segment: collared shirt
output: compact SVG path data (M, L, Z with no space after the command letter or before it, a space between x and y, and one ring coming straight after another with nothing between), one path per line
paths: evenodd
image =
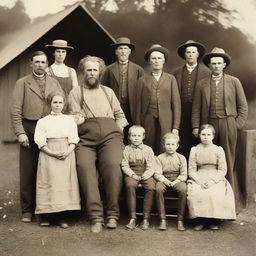
M212 74L212 80L215 81L216 86L218 83L219 83L223 76L223 71L222 73L216 76Z
M154 174L155 179L161 182L163 182L169 180L166 176L170 176L171 177L171 181L178 180L184 183L187 179L187 165L186 158L182 155L178 153L177 152L171 155L165 152L156 157L155 165L156 163L155 176Z
M74 87L71 91L69 95L69 106L71 114L76 114L81 113L86 119L98 117L106 117L114 119L119 127L125 127L128 123L122 110L119 102L115 94L111 88L105 87L106 92L109 96L110 102L108 100L101 86L96 87L98 88L90 89L83 86L84 98L85 103L86 101L86 106L81 109L81 101L82 99L81 94L81 90L80 86L78 87Z
M147 178L150 178L154 173L154 166L155 168L154 159L154 153L151 147L148 146L142 143L141 145L137 146L132 145L127 145L124 150L123 155L122 163L121 164L122 170L126 175L131 177L131 176L136 173L130 168L130 164L133 163L139 162L140 163L145 163L146 166L144 174Z
M198 63L193 64L195 65L190 65L187 63L186 62L186 67L187 69L190 73L197 67Z
M123 62L119 60L118 59L119 64L123 65L128 63L129 61L129 59L127 59L127 60Z
M152 75L158 82L162 74L162 72L158 73L155 73L151 72Z

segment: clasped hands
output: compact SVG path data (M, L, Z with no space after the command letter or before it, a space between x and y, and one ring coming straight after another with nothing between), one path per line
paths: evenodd
M133 174L131 177L136 180L139 181L144 181L148 179L150 177L145 176L147 175L142 174L142 176L136 175L138 174Z

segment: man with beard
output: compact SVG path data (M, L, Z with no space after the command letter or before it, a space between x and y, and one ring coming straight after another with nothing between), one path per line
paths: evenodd
M125 115L127 120L128 120L129 124L124 130L124 138L126 144L127 142L128 138L128 128L135 124L136 108L136 96L137 90L136 85L138 80L144 73L143 69L138 65L130 61L129 58L131 52L135 50L135 45L131 43L129 38L121 37L116 40L116 43L111 45L114 49L117 61L107 67L103 75L101 80L102 84L109 87L113 89L120 103Z
M46 101L48 95L57 90L62 91L62 90L59 84L55 79L48 76L45 72L45 70L48 64L47 57L45 53L41 51L37 51L32 53L30 60L31 62L32 73L18 80L16 83L13 94L13 102L11 116L14 131L20 144L20 196L22 215L21 222L30 222L35 209L35 195L36 181L37 167L39 152L38 146L34 143L34 137L35 127L39 119L49 114L50 112L50 108Z
M99 174L104 188L106 200L106 227L113 229L117 227L117 221L119 217L119 208L118 201L122 183L122 175L120 167L124 146L122 140L122 132L124 127L128 124L123 112L113 90L100 84L99 79L105 67L103 60L97 57L91 56L87 56L80 61L79 67L82 72L84 79L84 84L79 87L73 88L69 96L69 104L71 112L74 114L78 113L83 116L83 121L78 123L78 130L80 139L76 151L78 176L82 192L85 198L86 204L86 209L91 225L91 231L97 233L101 231L104 220L103 213L103 207L98 184L98 174Z
M207 67L197 61L203 56L205 51L205 47L200 43L196 42L192 40L189 40L183 44L179 47L177 51L179 56L184 59L186 63L177 69L174 73L175 78L176 78L181 98L182 108L181 121L179 133L180 137L180 144L178 152L184 155L188 160L191 147L198 144L198 140L192 135L191 116L193 96L195 88L200 80L210 74L210 71Z

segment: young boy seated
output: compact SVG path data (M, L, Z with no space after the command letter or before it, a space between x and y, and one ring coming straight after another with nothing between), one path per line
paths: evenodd
M182 155L176 152L176 151L179 146L179 136L172 133L168 133L163 136L163 141L165 152L156 157L156 167L154 176L157 181L156 188L156 198L157 206L160 218L160 224L159 229L163 231L167 229L167 225L165 208L164 193L168 190L173 190L178 192L178 216L177 229L180 231L184 231L184 221L183 223L186 207L186 203L187 189L186 185L187 175L187 165L186 158Z
M125 175L124 179L126 188L126 192L128 209L130 217L130 221L126 226L127 229L134 229L136 226L136 190L140 182L144 189L145 189L145 193L143 203L143 221L141 224L141 228L146 231L149 227L149 220L153 199L155 187L155 181L153 177L154 173L154 154L152 149L148 146L143 144L143 140L145 136L145 130L143 127L134 125L135 126L130 127L128 133L128 137L131 143L131 144L126 146L123 153L122 166L122 170Z

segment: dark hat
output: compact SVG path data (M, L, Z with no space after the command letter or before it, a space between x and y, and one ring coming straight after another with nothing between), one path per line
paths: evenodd
M144 58L147 62L148 60L148 59L151 53L155 51L156 51L160 52L164 54L166 62L168 60L169 52L169 50L168 49L164 47L159 44L155 44L151 46L146 52L144 56Z
M119 37L121 38L117 38L116 43L112 44L111 43L111 48L112 46L115 50L118 46L122 45L126 45L133 51L135 48L136 47L135 44L132 44L129 38L125 37Z
M185 54L186 48L190 46L194 46L197 47L199 54L199 58L203 56L205 52L205 48L204 45L198 42L196 42L192 40L189 40L180 46L178 48L177 52L180 57L184 59L185 59Z
M52 43L52 45L48 44L50 45L45 45L45 49L46 48L50 50L61 49L66 49L68 51L72 51L75 49L71 46L68 46L68 42L65 40L57 39L59 40L54 40Z
M213 48L211 52L207 54L204 55L202 61L203 59L203 62L207 67L210 62L210 59L213 57L222 57L224 60L226 64L227 67L231 62L231 57L227 54L225 53L224 49L216 47L214 48Z

